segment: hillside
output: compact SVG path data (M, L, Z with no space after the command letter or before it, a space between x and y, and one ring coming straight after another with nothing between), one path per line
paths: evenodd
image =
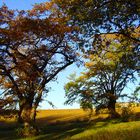
M140 108L135 108L134 110L136 119L132 120L129 120L133 122L122 122L122 120L121 119L117 119L111 120L107 118L108 114L104 113L97 115L96 116L94 112L91 117L90 115L89 117L89 112L86 112L80 109L62 110L39 110L37 114L37 124L39 127L41 131L41 135L34 137L26 139L27 140L62 140L114 140L139 140L140 138L140 123L139 119L140 115ZM15 131L16 125L14 119L5 119L1 118L0 121L0 140L22 140L17 135L18 130Z

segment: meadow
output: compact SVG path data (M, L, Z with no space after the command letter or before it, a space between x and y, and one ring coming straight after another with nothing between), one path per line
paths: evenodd
M28 138L22 138L17 135L18 131L16 128L17 128L17 124L15 123L15 119L11 118L6 118L8 119L1 117L0 120L0 140L139 140L140 138L140 107L136 107L133 109L133 113L128 120L124 122L125 121L121 118L117 119L110 119L108 118L108 114L104 111L100 114L96 115L93 111L92 115L87 111L83 111L82 109L60 110L39 110L37 113L37 125L41 131L39 136Z

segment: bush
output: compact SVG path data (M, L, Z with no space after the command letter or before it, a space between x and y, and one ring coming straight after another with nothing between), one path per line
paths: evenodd
M126 122L135 121L135 115L134 115L132 107L128 106L129 107L122 107L121 110L121 115L122 121Z
M38 134L38 131L35 127L27 125L25 125L21 127L17 129L16 128L17 135L23 137L29 137L34 136Z

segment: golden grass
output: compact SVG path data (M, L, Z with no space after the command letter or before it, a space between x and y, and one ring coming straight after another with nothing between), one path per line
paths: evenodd
M39 110L37 113L37 119L39 123L42 120L46 120L47 123L58 123L69 122L78 121L93 120L100 118L104 118L108 117L108 114L103 114L95 115L95 112L93 111L91 116L91 112L89 111L85 111L81 109L62 109L58 110Z
M71 109L65 110L67 109L64 109L60 110L39 110L37 114L37 119L41 119L46 118L44 119L48 120L49 123L54 123L60 121L60 122L71 121L78 119L82 119L80 120L87 118L89 113L89 112L84 111L81 109Z
M56 110L38 110L37 115L37 119L44 119L42 118L46 119L46 122L48 119L48 123L54 123L58 121L61 122L70 121L74 121L79 120L79 121L90 119L90 120L94 120L99 118L103 118L103 119L109 116L108 115L105 110L104 112L103 110L103 113L101 114L95 115L95 111L94 110L90 118L89 117L91 112L89 111L85 111L81 109L58 109ZM136 112L136 114L140 112L140 107L136 107L132 109L135 114ZM117 111L120 112L120 109Z
M93 120L100 118L101 118L105 119L104 118L108 117L108 115L105 110L104 112L103 110L102 114L95 115L95 111L94 110L91 116L90 115L91 111L85 111L82 109L54 109L50 110L38 110L37 113L37 119L38 121L42 120L46 120L47 123L66 122L71 121L69 122L74 121L83 121L88 119ZM15 118L6 118L0 117L0 122L14 122L15 120ZM140 107L135 107L134 109L133 107L133 112L137 114L138 113L140 113ZM117 111L120 112L120 109Z

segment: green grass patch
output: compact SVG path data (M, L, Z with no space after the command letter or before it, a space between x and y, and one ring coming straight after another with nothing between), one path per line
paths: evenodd
M83 132L73 136L69 139L74 140L139 140L140 138L140 121L136 121L138 122L131 122L115 124L107 124L107 125L103 123L102 127L100 122L96 124L96 125L91 128L90 128Z

